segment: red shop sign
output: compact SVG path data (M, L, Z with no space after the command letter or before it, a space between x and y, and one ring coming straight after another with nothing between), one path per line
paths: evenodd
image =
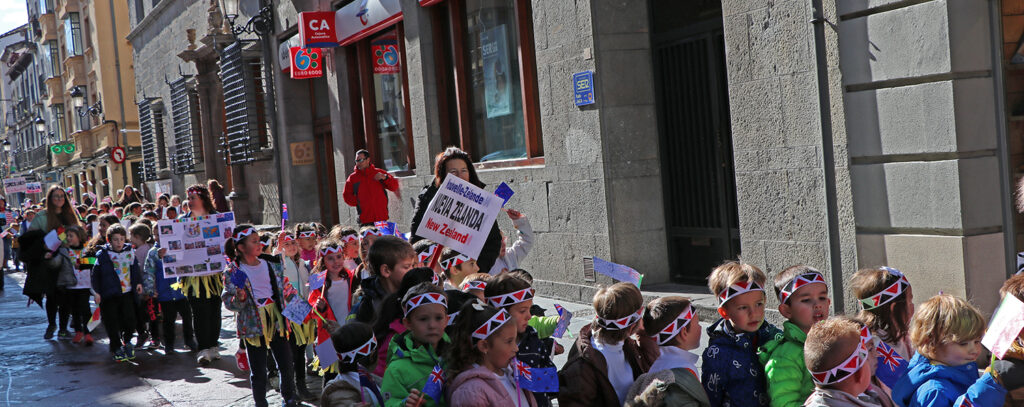
M323 51L318 48L311 48L293 47L290 49L291 69L291 79L303 79L321 77L323 74L323 62L322 55Z
M335 12L331 11L318 12L303 12L299 13L299 21L298 25L299 29L300 46L304 48L317 47L337 47L338 45L336 30Z
M396 74L400 72L399 53L396 42L388 41L389 42L378 44L372 44L371 49L373 64L373 74Z

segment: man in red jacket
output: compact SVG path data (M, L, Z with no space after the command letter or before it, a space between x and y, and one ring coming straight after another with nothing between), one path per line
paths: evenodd
M368 150L358 150L355 159L356 164L354 172L348 176L343 193L344 200L348 205L356 207L359 215L359 221L362 226L372 225L376 222L389 220L387 190L397 192L399 185L397 179L384 170L376 168L370 161Z

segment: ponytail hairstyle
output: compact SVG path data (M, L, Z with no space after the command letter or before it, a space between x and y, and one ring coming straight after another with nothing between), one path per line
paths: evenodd
M474 332L486 325L490 325L490 335L497 331L512 326L515 330L515 323L505 310L501 310L474 300L465 303L460 309L452 325L453 333L445 359L448 364L447 372L448 380L452 380L464 371L472 369L474 364L479 364L483 357L477 346L478 342L482 340L479 336L474 336ZM490 322L492 317L500 313L505 313L505 321L499 326Z
M885 304L869 310L861 309L857 315L857 319L864 322L872 332L883 340L890 343L900 342L910 334L911 318L907 317L908 310L914 305L908 301L908 292L903 292L897 297ZM901 278L880 267L861 269L854 274L850 282L851 288L857 299L868 298L888 288Z
M134 237L137 237L144 242L148 244L153 244L155 240L152 233L152 229L147 224L139 222L131 225L128 229L129 234Z
M373 331L369 325L356 321L350 321L331 332L331 339L334 345L334 350L338 353L339 361L339 373L345 373L357 371L360 366L367 367L376 362L378 344Z
M225 241L224 252L225 256L227 256L230 261L237 264L241 255L238 251L237 246L240 242L252 234L258 234L258 233L252 224L239 224L232 231L232 236Z

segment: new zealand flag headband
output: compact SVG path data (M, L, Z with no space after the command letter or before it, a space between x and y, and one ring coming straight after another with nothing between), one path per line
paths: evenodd
M875 294L863 299L859 299L860 304L864 310L869 310L877 308L890 302L897 298L909 288L910 284L905 275L895 268L882 266L881 269L886 271L891 275L897 277L897 280L885 289Z

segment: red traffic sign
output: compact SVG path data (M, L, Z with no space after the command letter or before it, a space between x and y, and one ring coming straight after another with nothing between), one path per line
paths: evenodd
M121 164L125 162L126 157L126 153L123 147L114 147L110 154L112 161L117 164Z

